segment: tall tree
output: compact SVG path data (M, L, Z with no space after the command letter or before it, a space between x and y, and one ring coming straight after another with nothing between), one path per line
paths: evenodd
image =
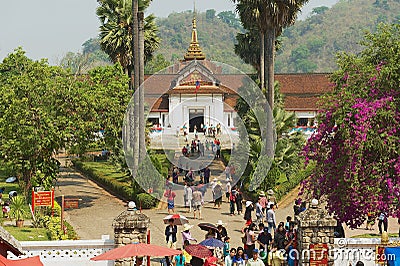
M102 49L108 54L112 62L119 62L125 71L131 73L133 68L132 53L133 23L134 20L132 16L132 0L99 0L99 6L96 11L101 23L99 36ZM146 59L150 59L155 50L158 48L161 40L157 35L158 31L158 27L155 23L155 17L152 15L148 15L145 20L145 37ZM139 11L143 11L149 6L150 0L140 0L138 8Z
M376 34L368 33L362 43L366 48L358 54L340 54L338 62L340 68L332 76L334 87L333 92L324 97L321 101L317 133L310 138L304 152L307 161L312 159L318 165L310 178L303 186L304 193L310 193L312 197L318 198L322 197L327 200L327 209L341 221L346 223L353 228L360 226L366 219L368 212L378 216L380 211L392 216L400 217L400 204L399 200L400 188L400 62L400 25L380 25Z
M267 99L271 110L274 110L274 58L276 38L282 33L283 28L293 24L301 7L309 0L231 0L238 4L236 9L239 14L243 25L245 29L250 30L258 29L260 36L260 70L261 88L267 87ZM266 155L271 158L274 156L274 140L272 114L268 113L267 119L266 142ZM269 107L265 107L265 110L268 111Z

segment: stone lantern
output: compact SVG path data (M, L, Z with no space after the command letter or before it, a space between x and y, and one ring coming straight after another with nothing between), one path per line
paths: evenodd
M150 222L150 218L136 210L136 204L133 202L129 202L127 210L123 212L115 218L113 222L114 234L114 241L117 247L123 246L128 244L141 242L142 243L146 243L147 233L148 227ZM119 266L127 266L131 265L132 259L130 258L121 260L117 260L114 265Z
M328 214L324 207L321 207L317 199L312 199L310 206L306 210L295 217L298 228L298 240L299 262L299 266L318 265L334 265L334 233L337 222L333 217Z

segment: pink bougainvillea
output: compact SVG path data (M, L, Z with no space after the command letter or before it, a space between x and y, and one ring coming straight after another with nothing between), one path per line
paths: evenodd
M392 216L400 217L400 207L399 203L400 189L400 55L394 51L400 51L400 26L382 26L377 34L368 34L364 42L366 49L359 55L342 54L338 61L340 69L331 76L332 80L335 84L333 92L322 99L321 106L318 116L318 130L309 140L303 152L307 162L314 160L317 164L312 176L303 183L301 194L310 193L314 197L326 199L328 211L333 214L339 221L345 222L352 228L362 225L370 211L376 215L382 210Z

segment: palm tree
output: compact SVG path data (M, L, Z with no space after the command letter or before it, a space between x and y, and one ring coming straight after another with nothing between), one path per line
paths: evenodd
M231 0L238 5L236 9L241 19L243 26L248 30L258 29L260 36L260 78L261 88L267 87L267 100L271 111L274 109L274 64L275 42L277 37L281 34L283 29L294 23L298 13L303 5L309 0ZM274 155L274 143L273 122L272 115L270 114L268 106L264 106L267 114L267 121L265 155L271 159Z
M99 35L101 48L108 54L113 63L119 62L125 71L131 75L133 64L132 44L133 32L132 0L98 0L99 6L96 11L96 13L101 22ZM144 24L145 48L145 61L149 60L156 49L158 49L161 39L157 36L158 32L158 28L156 24L154 15L150 15L145 18ZM138 10L142 12L149 6L151 0L140 0L139 3Z
M276 39L282 32L283 28L287 27L293 24L297 17L297 15L300 10L309 0L231 0L237 4L236 9L241 19L243 26L248 30L258 29L260 36L260 76L265 78L261 82L261 88L266 85L268 93L267 97L269 105L273 110L274 88L274 61L275 43Z

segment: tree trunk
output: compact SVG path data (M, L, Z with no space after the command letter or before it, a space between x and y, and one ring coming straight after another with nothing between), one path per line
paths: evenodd
M145 131L146 125L145 112L144 89L144 64L145 66L144 59L144 13L139 11L138 16L138 24L139 32L138 36L139 40L139 80L140 84L139 95L139 131L140 129L139 136L139 163L143 161L146 155Z
M260 32L260 71L259 75L260 79L260 88L263 90L265 87L265 33L261 31Z
M139 162L139 103L139 93L137 93L140 84L139 77L139 56L138 51L139 53L138 32L138 4L139 6L138 0L133 0L132 3L132 35L133 33L132 39L133 45L132 49L134 70L134 111L133 113L134 117L133 122L134 120L133 127L133 133L134 137L133 144L133 165L132 174L135 179Z
M275 141L274 134L273 110L274 106L274 64L275 42L275 29L268 28L264 39L266 52L265 53L265 74L266 80L265 82L267 90L267 99L270 109L271 110L267 110L267 133L266 154L269 158L273 158L274 156Z

